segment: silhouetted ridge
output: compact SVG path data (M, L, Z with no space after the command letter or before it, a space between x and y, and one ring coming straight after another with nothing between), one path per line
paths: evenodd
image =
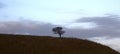
M109 47L102 45L98 43L87 40L80 39L74 38L60 38L56 37L44 36L34 36L24 35L20 35L4 34L0 34L0 54L119 54L118 52L114 50Z

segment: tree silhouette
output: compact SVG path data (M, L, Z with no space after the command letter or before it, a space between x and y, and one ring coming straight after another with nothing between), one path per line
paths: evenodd
M61 35L65 33L65 31L61 30L64 28L60 27L56 27L51 30L55 33L53 34L58 34L60 37L61 39Z

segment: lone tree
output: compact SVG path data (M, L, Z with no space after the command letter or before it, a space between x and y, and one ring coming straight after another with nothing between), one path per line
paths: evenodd
M51 30L55 33L53 34L58 34L60 37L61 39L61 35L65 33L65 31L61 30L64 28L60 27L56 27Z

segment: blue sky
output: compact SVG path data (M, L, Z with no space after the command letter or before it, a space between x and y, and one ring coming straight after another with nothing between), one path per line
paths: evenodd
M120 0L0 0L0 33L7 33L24 34L41 35L52 35L53 37L53 33L51 32L51 28L52 28L59 25L59 26L63 26L66 32L64 36L69 37L87 38L88 39L99 42L100 43L105 44L119 51L120 51L120 30Z
M33 20L41 21L46 22L58 24L65 24L77 19L84 16L100 16L106 14L120 14L119 0L108 0L110 1L106 0L1 0L1 3L5 4L5 7L1 9L1 15L6 16L8 16L10 19L7 20L19 20L18 18L22 17L26 19ZM5 18L2 20L6 20Z

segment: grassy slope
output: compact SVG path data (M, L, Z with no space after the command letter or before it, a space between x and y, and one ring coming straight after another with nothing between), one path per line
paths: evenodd
M27 36L23 35L14 35L0 34L0 54L120 54L120 53L119 53L108 47L97 43L91 41L85 40L74 38L58 38L54 37L42 36L29 36L25 35Z

